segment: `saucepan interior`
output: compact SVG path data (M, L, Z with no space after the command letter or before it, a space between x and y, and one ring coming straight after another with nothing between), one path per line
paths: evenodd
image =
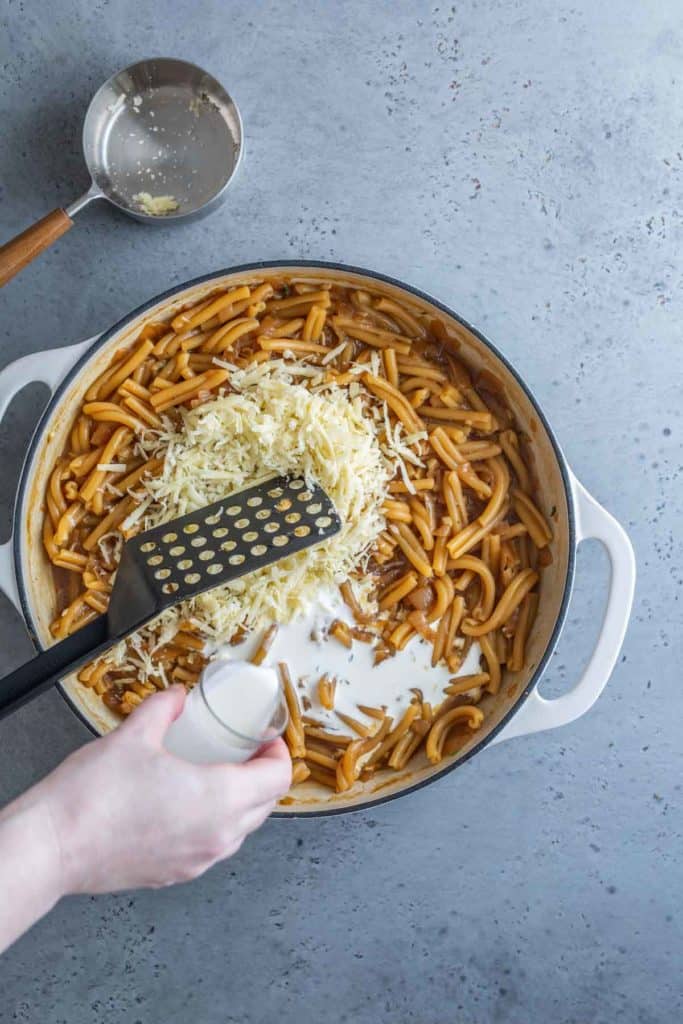
M497 389L515 415L520 431L528 436L530 461L538 482L541 504L551 519L555 535L552 563L542 574L538 617L529 643L527 667L521 672L507 675L499 695L484 698L485 726L456 754L434 767L425 760L416 762L406 772L380 774L348 795L331 794L316 784L303 784L281 809L284 814L321 814L353 809L396 796L441 776L482 748L518 708L536 683L556 641L570 590L574 538L570 494L564 462L543 415L517 375L484 338L436 301L392 280L360 270L326 264L281 263L251 265L217 273L172 290L128 316L94 344L55 393L34 436L21 481L15 520L15 558L19 588L26 620L39 648L50 645L49 625L56 612L56 596L41 537L44 496L51 468L63 449L78 403L88 386L104 370L115 350L132 343L146 322L170 318L180 307L199 301L204 295L229 286L284 277L310 281L337 281L374 290L429 312L445 341L476 372L486 374L487 387ZM95 733L102 734L116 726L117 719L93 692L72 677L64 681L62 691L72 707Z

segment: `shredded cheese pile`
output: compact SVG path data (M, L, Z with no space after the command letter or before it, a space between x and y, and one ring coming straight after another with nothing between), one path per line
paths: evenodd
M351 398L347 390L335 387L313 389L295 381L296 369L282 360L273 361L244 371L234 368L230 382L234 392L181 413L181 423L175 427L167 420L163 430L148 433L140 444L145 456L164 457L163 474L146 482L147 499L143 503L143 529L148 529L222 499L228 495L279 474L301 474L324 489L332 499L343 523L340 533L323 543L207 593L164 614L162 634L171 635L178 622L189 617L195 620L212 644L219 645L230 639L239 625L250 629L276 622L285 624L308 610L320 589L343 581L355 567L362 566L372 544L386 523L380 509L396 467L385 444L382 451L373 416L367 414L359 395ZM367 588L360 588L359 599L367 602Z

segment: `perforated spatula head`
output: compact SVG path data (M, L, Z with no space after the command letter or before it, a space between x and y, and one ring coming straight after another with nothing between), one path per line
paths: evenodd
M281 476L242 491L211 505L136 536L125 543L107 614L112 638L119 639L165 609L321 542L338 533L341 523L331 500L319 486L308 486L304 478Z
M47 688L146 624L165 609L330 538L340 530L341 522L331 501L322 488L307 485L304 479L296 477L278 477L240 492L152 530L141 533L124 544L108 611L0 680L0 718Z

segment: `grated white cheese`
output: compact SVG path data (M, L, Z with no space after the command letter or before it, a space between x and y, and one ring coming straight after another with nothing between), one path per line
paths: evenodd
M153 498L147 497L140 505L136 506L130 514L124 519L119 528L124 535L138 522L143 518L147 509L152 503Z
M252 628L274 622L287 623L309 609L321 587L340 583L365 560L372 544L385 525L380 508L395 470L396 451L382 452L375 428L359 400L351 401L346 390L336 387L317 393L293 379L301 367L288 366L282 359L233 372L230 383L235 392L182 412L178 428L167 419L162 430L146 434L140 445L145 455L164 456L162 475L147 481L144 528L160 525L269 477L285 473L299 473L322 486L333 500L343 524L340 533L324 543L207 593L165 615L168 631L181 619L192 615L215 644L226 642L240 625ZM361 602L367 602L370 585L357 588Z
M296 472L322 485L334 501L344 524L341 533L327 542L165 612L152 623L110 651L107 658L115 667L133 671L143 680L153 674L165 687L169 683L162 663L153 661L150 655L173 639L182 620L192 620L208 639L207 653L233 636L238 625L250 629L276 622L284 624L306 613L325 589L344 580L354 568L363 568L374 540L386 525L380 509L391 479L398 471L410 492L415 492L405 464L424 465L411 446L425 439L425 432L407 435L399 422L392 428L386 404L355 382L345 389L323 379L318 368L277 359L243 369L216 357L213 362L230 370L232 394L209 401L193 411L180 410L180 426L165 418L162 430L148 431L138 443L139 455L164 457L163 475L144 483L145 491L133 494L141 504L120 527L127 531L134 527L151 528L279 473ZM377 614L370 580L354 582L354 591L363 610ZM113 543L117 562L123 541L121 535L113 532L100 539L100 547ZM368 364L351 364L351 373L367 372ZM296 378L309 377L305 385Z
M343 351L347 343L345 339L328 352L321 360L322 365L326 365L331 362Z
M370 372L373 376L379 376L381 373L381 357L378 351L372 351L369 362Z

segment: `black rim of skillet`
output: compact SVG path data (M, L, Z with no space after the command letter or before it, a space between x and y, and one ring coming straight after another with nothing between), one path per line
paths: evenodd
M427 293L392 277L360 267L335 262L307 260L275 260L242 264L205 274L173 287L142 304L122 318L108 330L80 357L55 390L43 412L33 434L22 469L15 505L13 524L19 523L32 462L41 443L44 430L67 387L96 352L133 320L162 301L173 298L186 289L229 275L264 270L305 269L335 271L354 274L394 286L430 304L456 321L481 341L506 368L526 395L544 428L553 448L563 481L568 512L569 545L567 570L560 610L545 650L530 680L501 721L465 754L427 778L415 782L396 792L373 796L356 804L273 812L276 818L301 818L330 816L369 809L414 792L443 778L485 748L519 710L539 681L554 651L565 620L574 580L576 535L574 506L567 464L553 431L530 389L507 359L482 333L447 306ZM21 554L21 530L13 529L13 556L21 609L31 639L39 651L44 649L39 639L27 598ZM56 687L73 712L93 735L98 736L98 732L66 691L60 682Z

